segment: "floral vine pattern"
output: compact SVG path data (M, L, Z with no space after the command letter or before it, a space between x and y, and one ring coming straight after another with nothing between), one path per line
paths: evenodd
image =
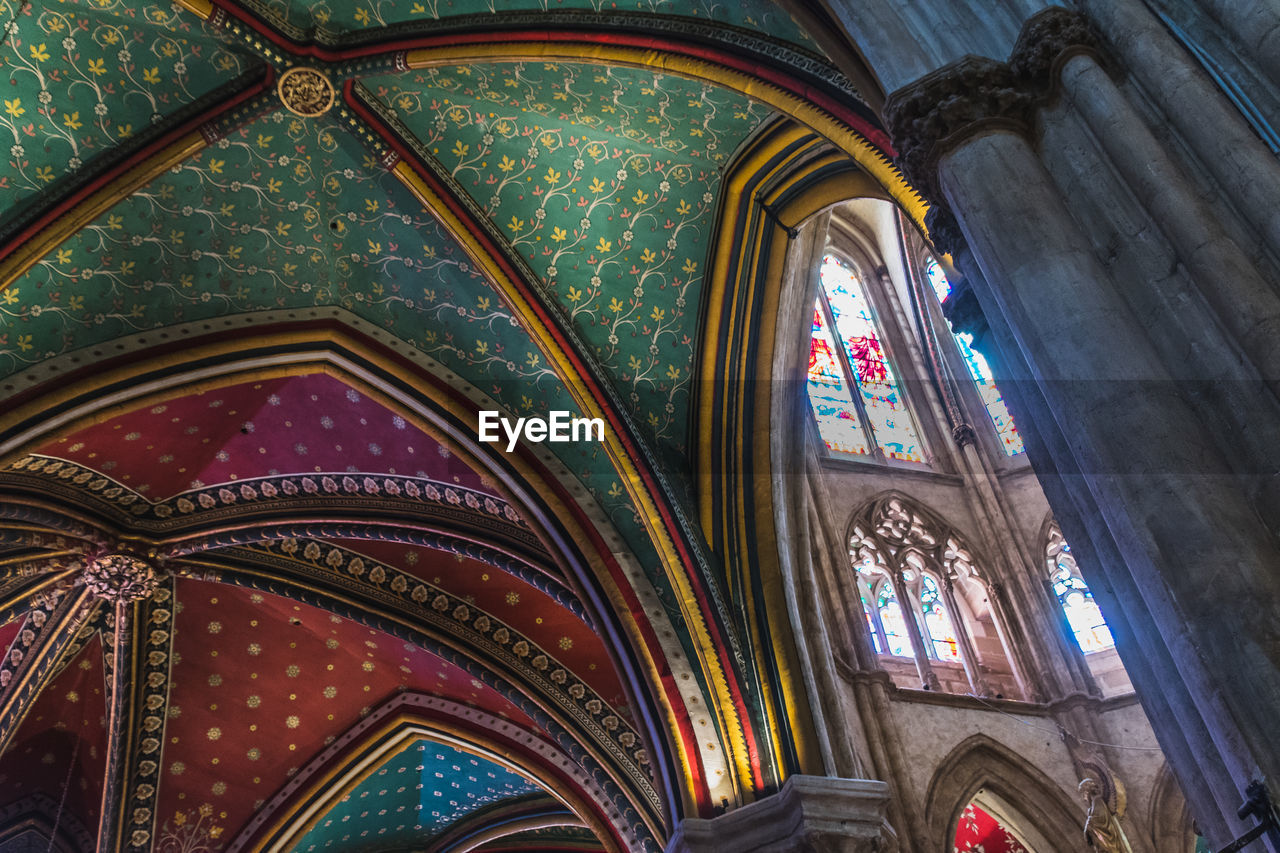
M631 407L652 432L682 453L698 303L721 169L739 143L771 113L767 108L735 93L683 78L627 68L550 62L480 64L367 79L366 83L495 222L559 302L628 398Z
M246 70L255 60L225 45L193 16L177 14L169 4L135 5L119 0L68 0L55 4L0 0L0 18L8 22L0 57L11 83L0 98L0 137L8 167L0 178L0 199L8 221L41 190L82 169L97 153L121 144Z
M680 17L719 23L760 31L816 51L817 46L792 17L769 0L322 0L307 4L299 0L257 0L249 5L266 19L292 29L315 30L340 36L356 31L400 24L435 21L456 17L511 12L574 10L602 13L618 11Z
M349 137L330 122L308 122L279 112L222 140L139 191L61 245L0 297L0 315L16 334L0 336L0 367L6 374L69 349L168 324L264 308L288 308L338 304L387 329L444 363L529 389L557 381L491 289L435 221Z

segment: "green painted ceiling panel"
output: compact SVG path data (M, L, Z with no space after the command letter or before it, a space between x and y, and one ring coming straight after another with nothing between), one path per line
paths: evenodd
M393 756L330 809L293 849L298 853L394 849L398 847L424 849L431 838L439 835L464 816L488 805L540 791L541 787L495 763L440 743L419 740Z
M222 43L193 16L175 13L170 6L145 6L107 0L63 0L53 3L26 3L19 14L17 0L0 0L0 17L9 22L0 54L8 84L0 95L0 153L6 165L0 179L0 222L11 222L36 195L86 168L98 154L128 143L145 130L226 84L254 65L256 60Z
M499 13L573 11L602 13L625 12L726 24L754 31L816 51L817 46L791 16L770 0L584 0L321 0L311 3L294 0L255 0L244 4L264 18L297 34L313 32L326 40L341 39L343 35L388 26L429 22Z
M580 414L564 385L546 365L527 334L453 239L405 188L332 120L302 120L280 110L250 125L153 181L62 244L0 295L0 378L52 357L149 329L251 311L339 305L386 329L448 367L519 416L559 410ZM646 565L653 565L651 547L600 443L573 442L550 445L567 468L583 480Z
M370 78L365 83L494 222L569 315L575 327L610 374L636 420L677 453L683 455L699 303L722 170L737 146L771 114L770 109L728 90L679 77L635 69L582 64L542 62L481 64Z

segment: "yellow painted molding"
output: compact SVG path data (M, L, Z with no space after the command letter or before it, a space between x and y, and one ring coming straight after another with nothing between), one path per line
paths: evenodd
M178 5L205 20L209 19L213 13L214 7L211 0L176 0Z
M575 366L521 291L471 231L408 163L401 161L392 170L427 209L433 213L489 279L564 384L585 417L600 418L605 422L604 448L627 493L637 507L647 533L659 555L664 574L676 595L685 624L694 640L698 662L714 692L710 701L735 772L734 794L752 787L753 777L742 724L737 715L720 654L709 632L687 572L693 569L684 564L639 471L601 404L578 379ZM689 790L694 786L688 755L678 730L673 730L673 743L679 751Z

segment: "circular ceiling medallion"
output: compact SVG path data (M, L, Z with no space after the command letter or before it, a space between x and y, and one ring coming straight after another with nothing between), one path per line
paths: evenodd
M277 92L284 106L292 112L303 117L317 117L328 111L335 103L335 90L329 78L316 69L304 67L294 67L285 72L278 81Z
M89 559L83 569L82 582L94 596L110 602L122 601L127 603L149 597L156 589L160 581L160 575L152 565L133 555L113 553Z

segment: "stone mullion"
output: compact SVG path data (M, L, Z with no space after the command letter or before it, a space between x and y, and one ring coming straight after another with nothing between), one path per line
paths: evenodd
M863 589L867 589L867 611L871 616L873 629L878 639L883 654L889 654L889 646L887 637L873 591L864 579L858 578L858 589L860 597Z
M34 701L57 672L60 664L72 647L81 628L97 609L98 604L84 587L62 587L42 595L33 611L29 613L19 634L0 666L0 754L6 750Z
M901 569L896 569L890 573L890 580L894 588L898 603L913 651L914 658L919 677L923 688L935 691L940 691L940 684L927 656L924 635Z
M960 655L962 664L971 689L977 696L991 696L991 690L981 673L977 651L970 633L967 620L962 618L954 588L954 577L948 574L944 579L942 595L960 646Z

